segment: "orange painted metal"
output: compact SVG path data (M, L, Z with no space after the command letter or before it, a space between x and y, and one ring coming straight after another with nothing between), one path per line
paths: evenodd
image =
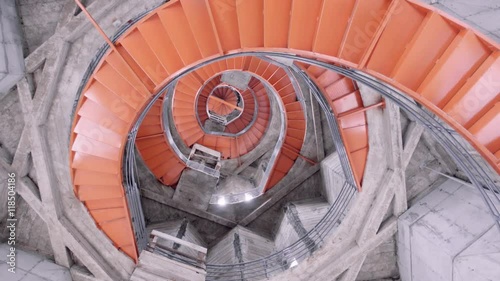
M194 36L203 57L206 57L222 53L222 51L218 43L218 36L215 31L211 15L210 14L206 2L201 0L180 0L181 4L185 13Z
M183 62L174 45L163 25L159 16L155 14L155 15L145 20L142 24L138 26L138 29L151 49L155 54L158 60L163 66L166 70L169 75L173 74L173 73L184 66Z
M258 47L263 46L264 38L264 0L254 0L252 1L236 1L236 6L238 18L238 24L241 43L241 47L245 48L250 47Z
M477 141L483 145L493 154L500 149L500 134L498 133L500 121L500 102L497 102L493 108L492 108L470 128L470 131Z
M496 52L485 61L485 63L471 77L462 88L447 104L443 109L448 114L461 125L465 128L469 128L475 123L493 106L495 102L500 102L500 90L494 86L500 76L500 52Z
M453 26L438 14L433 12L428 12L427 17L417 31L403 54L399 59L398 63L394 69L390 76L400 83L413 90L417 90L420 85L434 66L436 62L446 50L458 33L457 28Z
M264 0L264 47L268 48L272 48L276 47L280 48L286 48L288 43L289 28L290 20L290 12L292 5L292 0L282 0L278 1L272 0Z
M125 38L120 42L137 64L148 77L155 85L159 85L168 74L163 66L149 46L142 35L140 31L136 29L132 32Z
M347 155L359 190L362 188L362 181L366 164L368 151L369 147L368 142L368 129L365 111L371 108L378 107L384 103L380 103L366 108L363 105L360 93L355 82L332 71L328 71L323 72L317 71L311 71L307 68L308 74L315 82L323 94L328 100L336 118L344 144L346 148Z
M318 28L314 44L312 51L332 56L337 56L339 53L340 47L344 37L345 32L352 14L356 0L323 0L323 5L318 25Z
M322 1L294 0L292 4L288 47L293 49L312 50L314 39L316 35L317 26L322 6Z
M236 7L236 0L204 0L207 1L214 21L215 27L219 36L221 47L224 52L231 50L238 49L241 47L239 31L238 18Z
M367 67L387 76L389 76L395 67L410 41L421 25L426 15L426 12L405 1L398 1L398 6L386 26L382 35L377 43L375 48L369 61ZM405 30L407 32L401 32L401 30Z
M353 11L349 25L340 49L340 58L341 58L354 63L359 63L363 55L370 45L371 40L373 39L384 18L387 11L392 0L372 0L368 1L357 1Z
M498 45L429 6L408 0L399 0L400 8L392 6L393 12L386 14L390 1L316 0L302 11L292 11L292 3L299 6L304 2L288 0L263 0L263 17L256 16L256 29L240 26L240 22L248 22L236 5L249 5L250 0L180 0L167 3L153 11L124 34L114 46L100 29L111 48L99 64L82 93L72 128L70 157L75 193L86 206L96 223L113 242L116 247L137 261L137 253L126 200L121 187L121 166L127 135L138 114L158 87L189 64L202 62L211 55L238 51L247 46L246 50L259 50L288 52L348 67L359 67L357 63L367 60L359 69L404 92L444 120L469 141L496 170L500 173L498 116L500 87L498 83ZM282 79L281 70L270 66L266 67L253 59L232 59L213 64L199 72L196 79L201 80L229 68L257 71L279 89L284 105L297 101L296 96ZM164 182L177 180L184 167L174 156L163 163L156 157L154 171L165 172L161 177ZM247 153L248 147L266 124L263 120L257 120L259 129L236 141L223 144L230 155ZM350 151L350 161L356 175L363 175L368 147ZM362 112L341 119L342 131L352 127L366 127ZM292 111L287 113L288 122L300 129L304 124L303 113ZM159 136L145 134L137 143L166 156L166 150L151 148L156 146L145 141ZM316 15L306 23L304 37L297 36L299 17L306 15ZM286 174L274 169L268 186L273 186ZM353 92L343 93L324 87L332 101ZM187 112L175 109L177 122L189 123ZM282 157L294 157L283 149L278 161L284 168L291 162ZM193 129L187 137L189 142L205 137ZM296 148L300 140L290 133L286 143ZM152 133L157 122L147 118L147 134ZM324 84L331 83L334 76L314 76ZM115 211L107 215L97 210L122 208L123 212ZM135 50L141 41L145 50L144 55ZM322 2L320 11L311 12L318 2ZM108 163L118 166L95 171ZM155 107L152 112L160 115L160 107ZM355 142L354 148L360 147L365 143ZM258 33L263 25L263 40ZM342 102L343 108L352 108ZM257 8L248 14L256 14ZM289 42L294 50L287 48Z
M470 30L462 30L441 57L417 91L425 98L437 106L441 108L448 102L465 83L466 81L477 69L491 53L488 47L483 44Z
M191 30L188 18L187 17L179 1L158 12L160 19L177 51L185 65L190 64L202 58L201 51Z

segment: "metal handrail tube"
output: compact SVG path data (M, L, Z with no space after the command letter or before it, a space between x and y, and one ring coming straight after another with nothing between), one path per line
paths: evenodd
M436 139L457 163L460 168L466 173L470 180L478 189L500 227L500 215L494 201L500 201L497 195L499 190L489 175L467 151L463 145L456 138L455 133L435 120L431 114L421 108L406 96L373 78L367 77L354 70L344 68L308 58L285 53L269 52L242 52L235 54L231 54L208 60L201 64L185 69L162 89L159 93L155 95L139 118L131 132L124 159L130 160L134 153L133 149L138 127L148 110L157 99L175 80L200 67L209 63L232 57L253 55L262 56L272 56L295 60L329 69L371 87L396 104L431 132ZM283 264L279 261L284 257L284 253L301 253L307 243L313 242L299 240L282 251L256 261L232 265L207 265L207 277L219 270L228 270L230 266L234 268L255 269L260 268L260 277L283 269ZM313 230L319 232L313 236L323 237L336 221L337 216L344 212L353 196L349 195L344 200L335 202L327 214ZM90 77L97 64L108 49L102 47L98 52L96 57L89 66L78 92L73 111L73 117L84 86ZM124 167L125 181L126 188L130 190L138 190L134 174L135 168L133 163L126 163ZM328 118L333 119L325 101L318 100ZM348 160L339 153L339 158L344 169ZM491 199L484 189L482 184L494 194ZM353 184L346 184L342 189L353 189ZM352 175L347 173L343 172L348 176L347 182L352 182ZM128 196L137 197L137 192L128 192ZM241 280L241 273L248 275L240 269L239 278L234 280ZM119 37L118 33L113 39L115 41ZM138 205L134 205L133 210L137 210ZM269 267L274 262L276 266ZM129 202L133 199L126 198ZM141 231L134 230L137 234ZM134 201L140 204L140 200Z

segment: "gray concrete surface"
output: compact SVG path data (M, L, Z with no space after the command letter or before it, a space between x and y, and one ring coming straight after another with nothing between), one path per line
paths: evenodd
M0 83L0 101L9 91L24 75L25 71L23 56L22 40L20 21L16 9L15 0L4 0L0 2Z
M68 268L55 264L53 260L47 259L46 256L17 248L16 251L16 266L15 273L11 273L7 269L11 267L5 262L8 261L7 255L11 246L4 244L0 244L0 280L11 281L71 281L72 279Z
M490 215L478 191L474 188L452 181L448 180L419 201L402 216L398 219L398 263L402 279L406 281L434 280L439 281L465 281L472 280L476 281L497 280L500 275L500 230Z
M84 277L72 266L72 274L75 280L121 280L130 275L133 269L131 261L118 251L95 226L85 210L72 194L67 164L68 150L61 151L61 147L68 147L68 134L74 97L86 67L103 41L81 15L73 17L75 7L71 1L19 0L18 4L24 24L23 29L26 34L27 48L31 54L26 59L27 69L34 81L32 86L26 78L18 84L19 99L14 92L2 100L0 107L0 143L11 159L7 162L1 157L2 166L19 171L23 178L18 188L19 193L31 209L24 216L26 235L23 239L41 241L31 245L32 249L45 250L50 247L58 263L70 266L72 259L79 264L86 266L91 277ZM385 265L375 264L377 253L388 255L388 260L393 260L383 249L396 231L395 219L391 214L392 202L379 194L392 196L398 182L384 182L387 160L383 155L391 152L381 137L383 124L379 122L370 130L372 152L369 157L367 184L371 186L358 196L353 204L354 211L345 218L345 222L321 250L311 258L275 280L323 280L337 276L343 280L355 280L361 270L366 281L374 277ZM405 158L407 195L409 199L417 200L427 192L432 192L435 182L421 183L420 179L427 178L429 174L418 169L423 161L444 169L447 165L438 153L431 155L427 144L421 142L418 129L406 130L406 120L401 119L402 133L409 132L407 140L420 139L412 144L408 141L403 141ZM498 1L490 0L471 1L443 0L434 6L446 10L453 9L458 16L477 25L489 36L499 38ZM136 14L163 1L109 1L95 0L89 9L109 35L117 29L112 23L117 19L124 22ZM163 221L167 218L180 219L187 216L203 237L211 237L213 241L225 234L230 228L217 226L211 229L212 224L192 214L187 214L149 199L144 199L145 211L151 221ZM314 177L310 180L297 182L303 184L283 200L271 201L269 208L245 221L252 229L265 232L269 225L275 224L276 214L287 200L297 199L302 195L321 196L321 187L317 189L319 182ZM476 248L497 234L486 231L456 262L453 270L474 281L469 264L483 264L487 269L493 267L483 259L495 254L476 254ZM382 120L381 112L370 113L369 121ZM331 142L325 138L326 155L332 151ZM312 169L308 177L316 172L304 162L299 169ZM27 176L31 166L30 150L33 150L33 167L29 173L33 181ZM42 230L45 223L51 226L51 233ZM67 247L72 254L73 258L65 257ZM62 200L62 206L53 204ZM332 265L331 259L340 261ZM477 267L478 271L486 269Z

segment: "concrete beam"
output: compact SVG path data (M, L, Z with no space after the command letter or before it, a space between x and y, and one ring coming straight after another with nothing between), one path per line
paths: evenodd
M419 142L424 131L424 127L413 121L409 125L404 135L403 140L404 149L402 159L402 169L405 170L409 163L412 157Z
M53 226L57 226L61 231L62 236L58 239L62 239L69 249L77 256L80 261L82 261L93 275L100 280L108 280L112 281L117 280L124 280L128 279L129 275L122 272L118 272L109 265L96 250L79 232L68 219L64 217L60 217L59 220L54 220L54 216L50 218L54 224Z
M43 71L41 81L36 90L33 102L35 108L37 124L41 125L45 124L50 110L52 106L54 97L57 91L56 87L60 79L60 76L68 54L70 47L70 43L60 40L62 41L57 41L54 52L58 54L56 57L49 57L46 61Z
M397 220L395 217L391 217L385 224L383 224L380 230L376 235L371 237L364 245L351 248L342 258L343 262L333 265L329 267L325 267L324 271L319 273L323 276L337 276L341 274L346 269L351 267L359 261L359 257L363 256L364 254L372 251L385 241L397 233Z
M12 159L12 157L8 151L4 147L0 145L0 164L4 169L9 170L11 169Z
M387 170L384 175L383 183L378 187L378 191L375 199L365 220L364 225L359 235L356 240L358 245L362 245L371 239L369 238L374 236L378 231L383 220L385 215L389 209L392 199L394 198L397 180L399 175L393 171Z
M52 102L51 98L54 94L55 90L54 86L59 78L59 74L61 71L62 62L58 67L52 66L46 66L48 69L43 72L44 83L37 88L35 96L35 100L31 100L31 93L28 81L26 78L20 81L18 88L20 102L23 107L23 111L26 127L29 131L31 143L31 153L34 167L37 172L37 176L40 193L45 210L57 219L62 213L62 205L55 202L61 202L59 195L57 181L53 172L51 162L49 158L50 153L43 128L38 126L45 120ZM50 239L53 249L55 259L58 264L69 267L73 264L67 252L64 244L60 237L60 229L56 228L49 232ZM53 50L56 54L65 48L63 43L60 47Z
M70 269L70 273L73 281L100 281L100 280L96 278L89 272L85 268L81 268L83 267L77 265L73 265Z
M338 281L354 281L358 280L356 279L366 259L366 255L365 255L360 258L345 272L344 273L339 279L338 277Z
M457 165L453 159L444 149L433 137L429 135L424 133L423 136L423 140L428 148L430 153L442 164L442 166L449 174L454 175L458 169Z
M23 177L28 175L30 167L29 154L30 156L30 129L25 126L21 135L12 163L12 169L16 171L18 177Z
M406 211L408 207L407 200L407 193L403 161L404 150L403 145L401 122L401 112L398 106L392 102L386 100L386 107L384 111L385 125L384 131L387 140L386 144L389 146L386 150L390 153L387 154L388 158L389 168L395 171L395 176L399 178L398 184L394 185L393 187L395 195L394 206L394 214L398 216Z
M301 263L296 267L270 279L274 281L291 281L314 280L334 280L347 270L354 266L357 266L361 258L373 250L393 236L397 231L397 219L391 216L382 226L377 234L373 236L363 245L353 245L341 252L333 251L334 244L330 243L322 247L327 247L329 251L324 248L319 249L328 255L322 255L318 256L318 253L311 257L308 262ZM338 243L344 243L347 241L338 241ZM333 259L337 262L332 262Z

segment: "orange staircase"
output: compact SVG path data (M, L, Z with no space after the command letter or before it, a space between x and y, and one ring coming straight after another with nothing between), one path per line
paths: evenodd
M336 72L313 66L308 66L306 70L308 74L318 87L328 101L337 121L347 154L354 176L357 186L361 189L363 177L369 149L367 120L361 96L356 82L337 73Z
M153 11L124 33L98 64L83 90L72 126L70 162L75 193L88 209L99 228L103 230L117 247L137 261L137 251L122 183L122 160L128 134L140 113L151 98L181 71L214 57L245 51L284 52L322 60L365 72L402 91L444 120L474 146L496 171L500 173L500 132L498 128L500 112L500 86L497 80L500 74L499 45L475 32L468 27L429 6L410 0L322 0L287 0L275 1L253 0L172 0ZM279 92L287 108L287 119L296 121L288 123L287 140L270 183L282 176L298 149L304 124L294 93L284 82L278 80L280 69L275 76L263 75ZM207 81L212 73L218 73L223 69L245 69L258 74L254 60L232 58L213 63L197 72L202 81Z
M136 145L138 150L146 164L155 176L166 185L175 185L178 181L182 172L185 167L184 163L171 148L166 137L163 132L163 127L161 115L163 99L158 99L145 117L140 127L139 128L136 140Z
M196 118L195 112L205 112L211 90L219 86L221 73L230 70L246 71L255 75L268 82L275 90L286 108L287 127L284 148L285 152L280 155L275 164L276 169L274 170L265 189L271 188L286 175L300 153L305 133L305 119L300 102L298 102L292 82L284 70L266 61L253 57L244 57L235 59L230 59L217 63L217 68L208 65L184 77L178 81L173 98L173 108L172 112L174 123L181 138L188 147L196 143L221 152L223 158L237 158L253 150L258 144L264 135L268 125L270 116L270 105L264 85L254 77L249 84L251 90L255 93L258 107L256 120L247 131L240 135L232 137L216 135L205 133ZM254 110L253 97L248 89L243 94L244 99L249 102L245 106L243 113L228 130L235 130L246 126L251 123ZM162 178L154 171L158 179L164 183L178 180L179 174L172 172L172 178ZM156 123L161 123L161 114L154 111L147 114L146 120L157 118ZM209 86L205 87L201 76L216 78L208 81ZM157 143L156 146L162 146L161 152L166 150L169 145L165 143ZM158 127L154 130L150 130L153 137L158 131ZM199 119L206 120L209 115L203 114ZM153 152L157 152L161 149L147 148ZM155 169L151 166L145 158L146 163L150 169ZM143 123L140 128L142 130L143 126L150 127ZM196 104L197 97L199 99L197 109ZM139 146L139 151L144 154Z
M208 101L208 109L214 112L219 115L228 115L236 109L238 109L237 104L237 97L234 93L230 88L216 88L211 97Z

